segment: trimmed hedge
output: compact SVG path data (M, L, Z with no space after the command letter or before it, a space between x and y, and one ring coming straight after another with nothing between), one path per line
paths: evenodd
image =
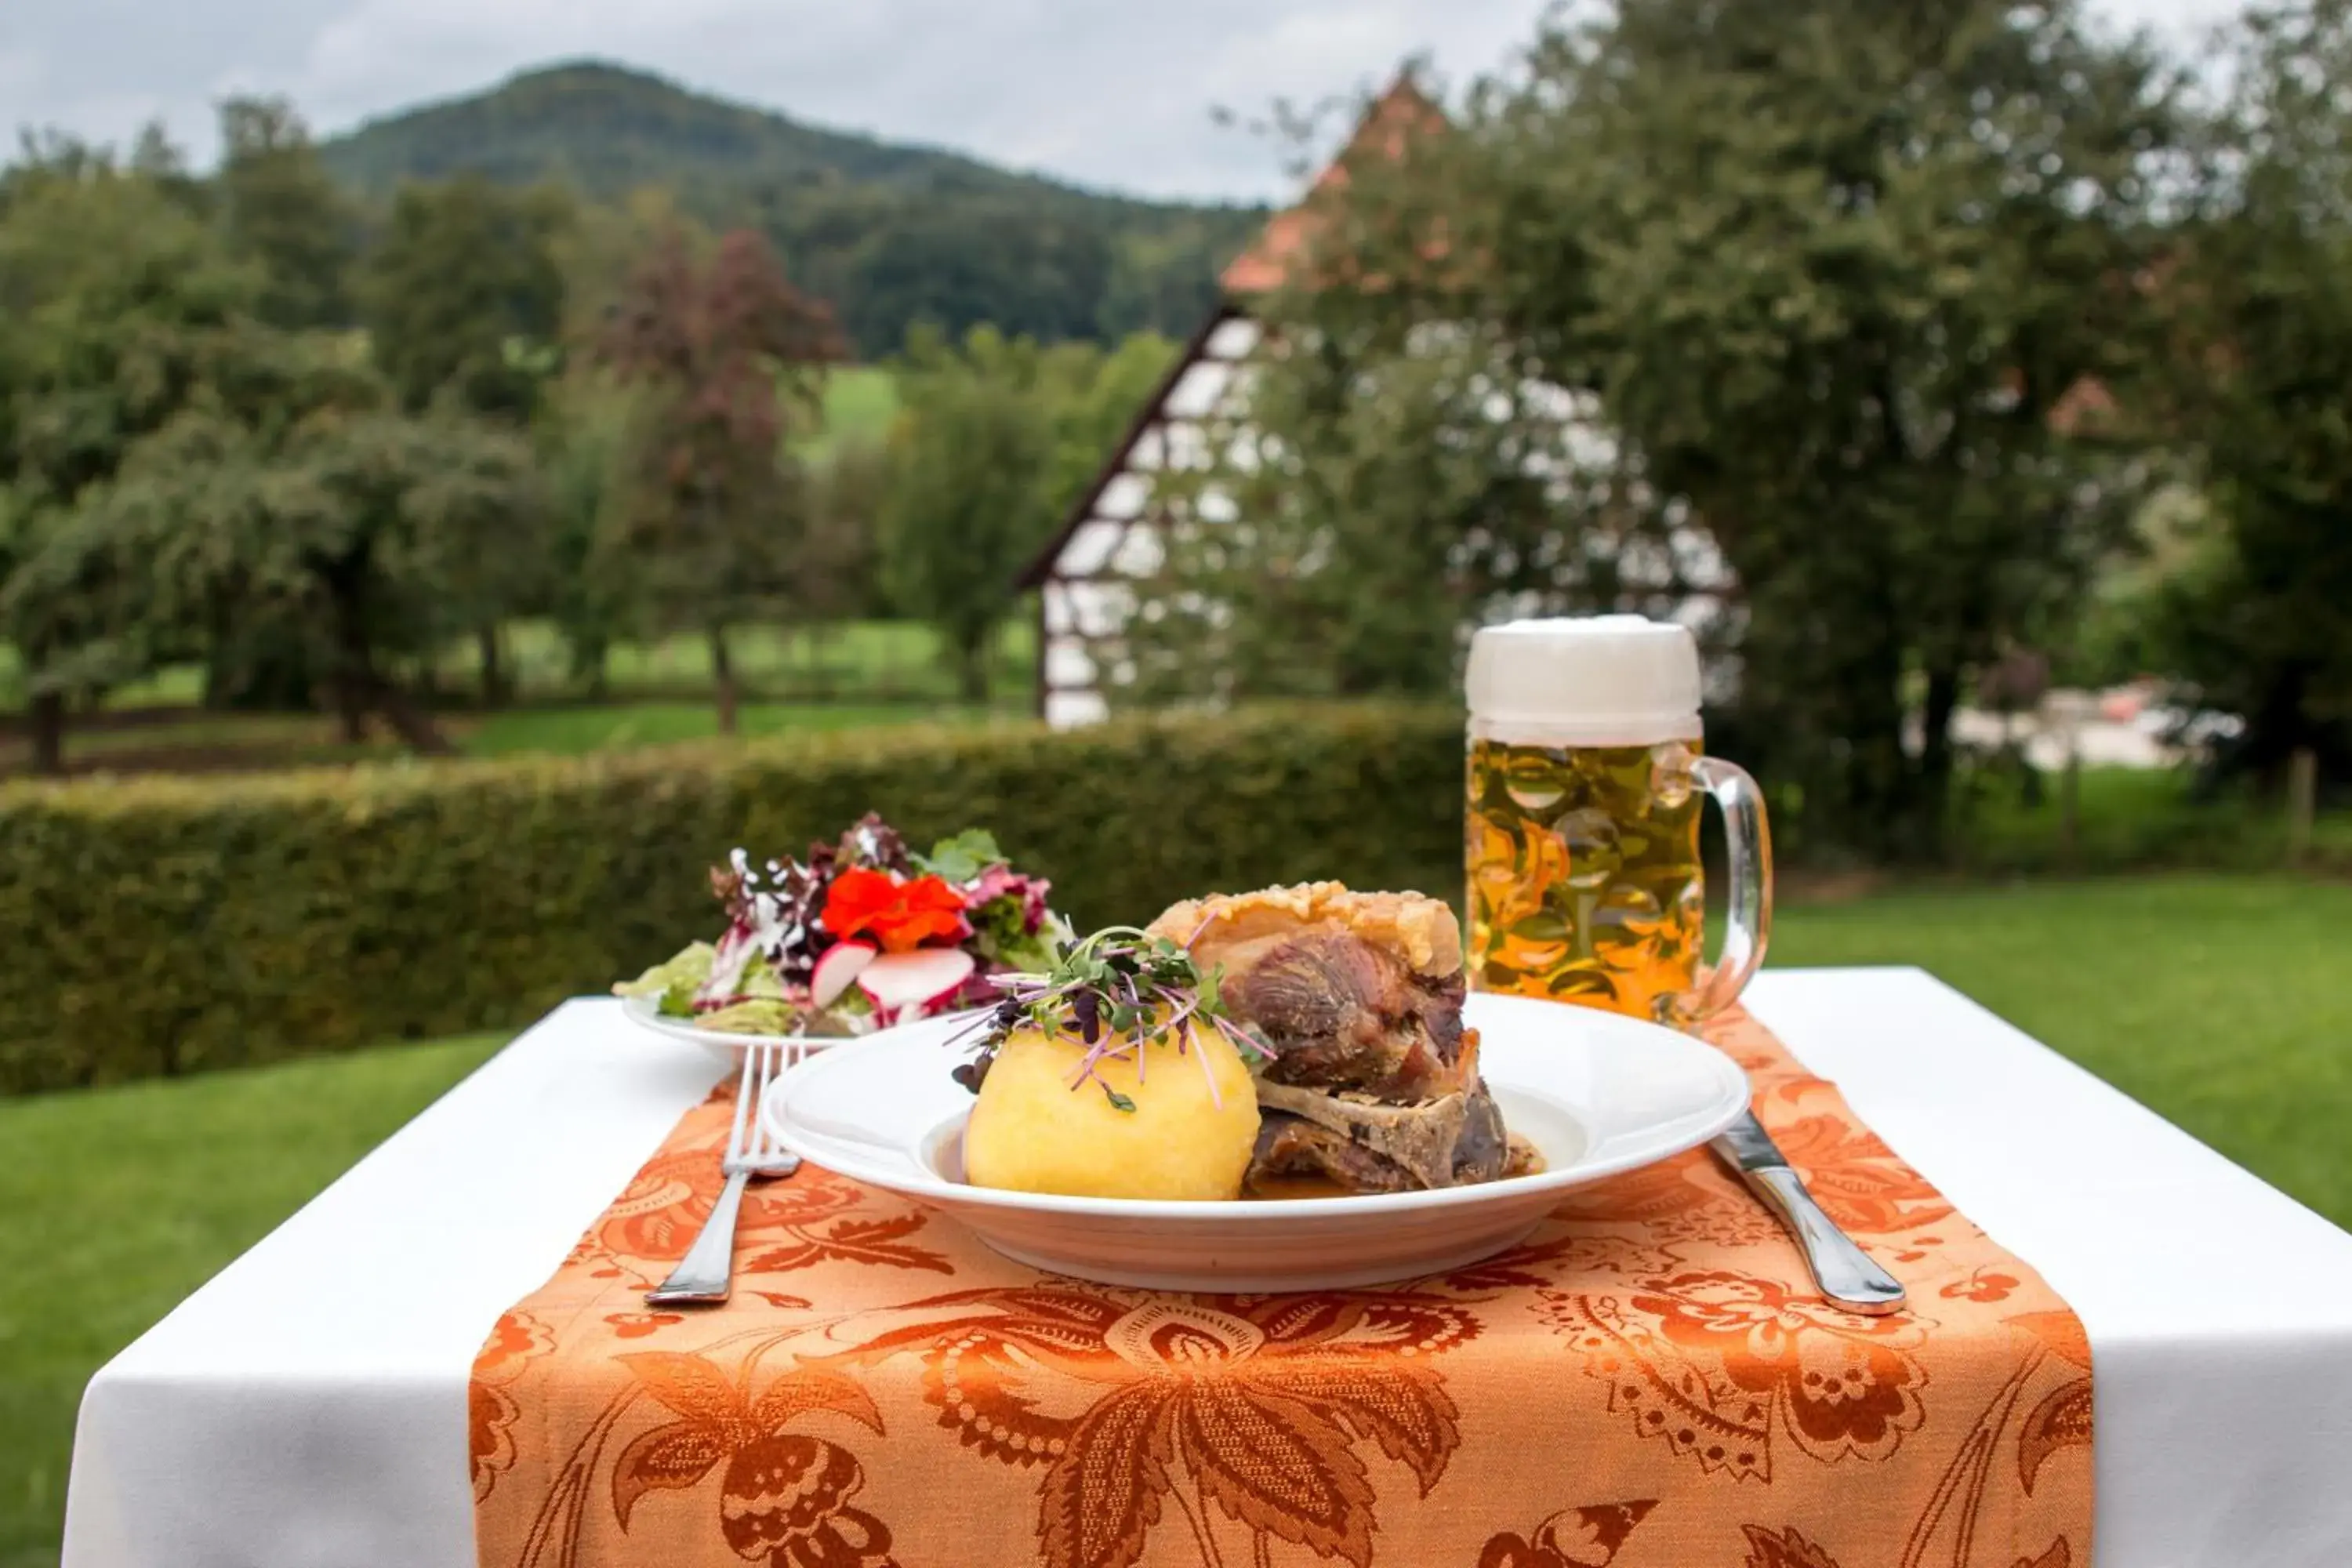
M383 766L221 780L157 779L0 786L0 1093L21 1092L254 1063L380 1041L524 1024L566 995L597 991L712 928L705 869L738 843L762 856L798 851L876 808L919 841L969 824L991 827L1017 863L1052 877L1055 903L1082 926L1145 920L1183 894L1320 877L1451 894L1460 869L1461 720L1448 710L1365 705L1136 719L1069 733L1027 725L980 730L882 730L563 758Z

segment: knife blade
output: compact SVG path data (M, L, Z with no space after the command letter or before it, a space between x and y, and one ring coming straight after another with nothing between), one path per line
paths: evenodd
M1859 1247L1822 1211L1751 1111L1712 1142L1711 1149L1780 1219L1801 1249L1811 1275L1826 1299L1849 1310L1875 1317L1903 1310L1906 1301L1906 1289Z

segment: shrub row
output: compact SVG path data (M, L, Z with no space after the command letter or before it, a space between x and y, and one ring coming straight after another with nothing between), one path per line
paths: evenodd
M705 869L739 843L761 857L801 850L872 807L921 841L968 824L990 826L1016 860L1055 879L1055 902L1083 926L1146 920L1176 896L1320 876L1451 893L1460 860L1460 719L1440 709L1318 707L1132 720L1066 734L1035 728L879 731L566 758L387 766L226 780L163 779L0 787L0 1092L21 1092L267 1061L386 1039L522 1025L566 995L599 990L713 927Z

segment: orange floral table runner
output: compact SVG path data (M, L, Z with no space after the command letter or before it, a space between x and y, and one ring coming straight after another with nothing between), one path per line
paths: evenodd
M2042 1279L1957 1212L1757 1023L1736 1016L1712 1034L1752 1075L1759 1116L1831 1215L1910 1287L1912 1311L1876 1321L1829 1309L1815 1298L1799 1256L1763 1209L1701 1151L1575 1194L1524 1246L1479 1266L1382 1289L1282 1297L1160 1295L1050 1277L999 1258L949 1221L817 1168L751 1190L741 1212L735 1299L722 1310L648 1310L640 1294L679 1258L716 1196L732 1089L693 1110L545 1285L499 1320L473 1369L470 1451L480 1568L730 1568L747 1562L780 1568L1349 1564L1363 1568L2083 1568L2091 1531L2091 1371L2081 1325Z

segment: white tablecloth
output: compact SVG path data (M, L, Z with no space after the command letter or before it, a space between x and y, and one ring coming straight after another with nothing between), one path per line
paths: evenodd
M467 1370L496 1315L537 1286L719 1069L706 1054L635 1030L605 1001L561 1007L392 1139L100 1371L85 1395L70 1479L64 1568L467 1568L473 1561L467 1438ZM1752 1008L1811 1068L1838 1082L1858 1113L1969 1215L2044 1274L2081 1316L2095 1352L2096 1560L2101 1568L2352 1568L2352 1238L1924 973L1905 969L1770 973L1752 987Z

